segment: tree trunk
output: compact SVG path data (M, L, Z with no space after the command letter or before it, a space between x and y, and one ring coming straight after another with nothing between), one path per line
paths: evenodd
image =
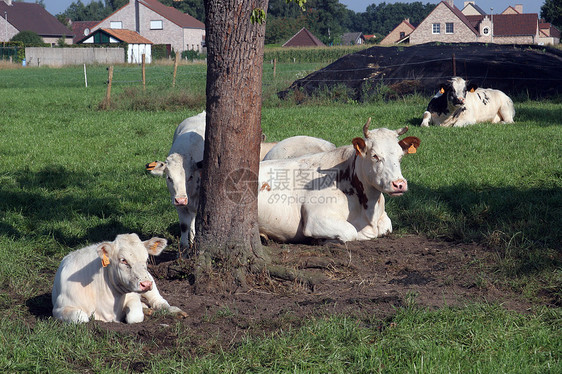
M196 292L215 289L233 292L239 287L246 288L249 273L262 271L267 260L261 246L257 221L257 206L259 155L261 128L262 73L265 24L250 22L250 16L255 8L267 9L267 0L207 0L205 4L206 10L206 41L208 54L206 103L207 117L204 155L199 208L196 223L196 235L194 249Z

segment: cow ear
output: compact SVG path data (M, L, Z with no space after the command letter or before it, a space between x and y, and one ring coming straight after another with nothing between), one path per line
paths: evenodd
M153 175L159 176L163 176L164 173L166 168L166 164L160 161L156 161L146 164L145 169Z
M103 267L107 267L110 263L109 257L110 258L113 252L114 248L113 244L109 242L102 242L97 248L98 255L101 259L102 265Z
M195 164L197 169L202 169L203 167L203 161L200 161Z
M420 142L421 142L419 138L413 136L409 136L399 141L399 144L405 153L416 153L418 146L419 148Z
M166 248L167 244L167 240L162 238L154 237L142 243L144 244L144 245L150 255L157 256Z
M352 140L352 143L357 155L363 155L365 151L366 144L364 140L364 139L357 137Z
M467 91L472 92L474 92L478 87L478 85L472 82L467 85Z

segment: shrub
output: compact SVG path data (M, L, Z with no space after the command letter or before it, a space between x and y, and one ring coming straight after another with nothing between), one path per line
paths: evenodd
M32 31L22 31L15 35L14 35L10 41L15 42L13 41L18 41L22 42L25 46L43 46L47 45L44 43L42 38L36 33Z

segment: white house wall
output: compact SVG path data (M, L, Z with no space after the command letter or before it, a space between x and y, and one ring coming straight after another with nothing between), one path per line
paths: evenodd
M127 62L132 63L142 63L142 55L145 54L145 63L151 63L151 44L129 44L127 54Z

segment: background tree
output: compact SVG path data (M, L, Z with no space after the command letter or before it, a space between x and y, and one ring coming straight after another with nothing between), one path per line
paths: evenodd
M44 42L42 38L36 33L32 31L21 31L15 35L9 40L12 41L18 41L22 42L25 46L37 45L41 45L45 43Z
M559 28L562 28L562 0L546 0L541 8L541 17L547 22L551 23Z
M264 17L269 0L205 0L206 36L208 58L207 67L206 108L207 112L205 144L199 206L196 223L197 231L192 254L196 291L217 289L233 291L239 287L247 288L247 274L262 272L268 260L262 249L257 221L257 204L259 156L261 133L261 85L265 31L265 23L251 22L253 11Z

